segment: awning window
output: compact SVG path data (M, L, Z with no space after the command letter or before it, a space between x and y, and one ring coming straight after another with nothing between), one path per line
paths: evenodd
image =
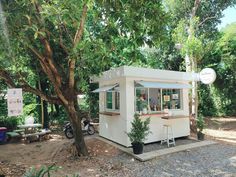
M93 91L95 93L101 92L112 91L113 88L114 90L115 91L119 91L119 87L118 86L117 88L118 84L113 84L115 85L110 85L101 87Z
M143 87L148 88L156 88L171 89L179 89L186 88L190 88L192 87L188 84L178 83L169 83L155 82L139 81L135 82Z

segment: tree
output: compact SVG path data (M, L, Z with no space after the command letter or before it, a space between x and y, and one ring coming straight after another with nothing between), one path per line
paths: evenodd
M222 15L222 11L227 7L232 5L236 2L235 0L224 2L226 1L219 1L215 2L211 1L203 1L199 0L191 1L181 1L183 2L177 1L167 0L166 2L167 6L172 13L173 19L179 20L178 26L172 25L176 27L173 37L174 37L176 42L182 45L181 49L181 53L185 58L185 64L187 72L198 72L198 64L201 60L203 56L207 51L207 47L211 43L211 39L216 36L216 26L219 21L219 19ZM197 118L198 102L197 83L193 81L192 84L193 88L191 94L191 103L192 107L191 111Z
M4 19L2 22L3 33L0 37L0 42L7 41L5 45L0 47L1 52L0 57L0 78L10 87L22 87L23 91L30 92L39 96L44 100L50 103L62 105L67 112L73 127L75 136L75 145L80 155L88 155L81 128L81 124L80 109L77 104L77 94L88 90L89 76L99 73L113 66L133 63L143 57L136 51L144 42L149 43L151 38L155 39L156 43L161 40L165 31L164 21L165 17L165 13L160 2L151 2L143 1L131 2L89 1L67 0L63 1L53 0L34 0L10 1L4 0L3 2L8 30L6 31ZM50 93L46 93L42 90L35 88L36 83L40 78L36 73L43 73L39 76L46 77L53 89ZM26 81L35 81L32 84ZM154 17L159 15L159 20Z
M54 1L20 1L22 2L15 1L13 2L6 2L5 7L8 13L7 20L10 32L12 36L16 37L14 40L15 44L12 48L10 55L16 54L10 57L17 57L18 61L19 56L27 56L20 61L21 62L14 64L20 66L25 62L34 62L32 59L38 59L35 61L34 70L39 66L53 86L55 95L48 96L40 90L35 88L26 82L27 77L23 68L9 68L8 70L1 68L0 73L1 78L11 87L22 87L24 91L28 91L40 96L43 99L49 102L63 105L67 111L75 131L75 142L78 152L84 155L88 154L82 134L80 119L78 118L76 104L76 96L78 92L77 88L75 86L75 62L78 57L73 53L80 41L82 37L87 11L87 4L84 2L77 4L80 11L77 10L77 17L80 17L79 24L76 24L77 28L74 32L75 34L73 38L69 39L69 34L63 42L63 37L66 35L68 27L62 25L66 20L70 21L69 9L62 6L65 4ZM64 59L68 60L68 66L64 71L62 66L58 62ZM54 53L55 49L54 44L59 44L55 46L61 48L58 53ZM70 10L75 11L75 7L71 4L76 2L71 2ZM68 46L68 50L64 45L64 42L70 42ZM61 6L57 10L56 8L57 4ZM55 28L59 28L55 34L54 32ZM35 56L30 60L26 60L32 56ZM63 57L63 59L59 59L59 56ZM27 67L27 63L23 66ZM9 72L11 70L13 74Z
M236 77L236 52L235 54L236 48L236 33L235 35L236 28L236 24L232 23L220 31L219 38L215 41L213 50L210 51L203 59L202 63L200 63L201 66L205 66L212 67L216 70L217 74L217 78L213 86L207 88L205 87L201 88L200 106L201 110L204 115L224 116L229 115L236 115L236 94L235 90L236 80L235 75ZM201 96L204 95L209 94L210 92L212 96L211 100L207 97ZM204 102L208 102L208 104L204 104Z

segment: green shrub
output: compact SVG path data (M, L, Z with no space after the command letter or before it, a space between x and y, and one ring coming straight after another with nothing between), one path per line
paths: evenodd
M42 166L38 169L37 169L34 167L32 167L27 171L26 172L23 176L24 177L49 177L51 176L51 172L54 171L56 171L62 167L54 166L56 165L52 165L48 167L46 166ZM79 177L79 175L77 174L75 174L71 177ZM67 174L66 177L68 177Z
M134 117L133 121L130 123L132 124L131 131L128 133L127 134L129 138L132 143L143 143L146 138L150 132L149 123L150 125L150 118L148 118L144 121L143 122L140 118L140 115L139 114L135 114Z
M26 172L23 176L24 177L47 177L45 176L50 177L51 175L50 176L51 171L55 171L59 169L61 167L57 167L54 165L52 165L48 167L46 166L42 166L38 169L37 169L34 167L32 167L27 171Z
M9 130L7 131L11 130L10 131L15 129L17 128L18 122L19 122L17 117L10 117L4 116L0 116L0 125L1 127L5 127Z
M205 126L204 119L205 118L201 115L199 115L197 119L197 128L199 132L202 132Z

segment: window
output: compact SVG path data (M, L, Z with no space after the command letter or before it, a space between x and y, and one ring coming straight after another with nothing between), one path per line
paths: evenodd
M119 92L115 92L115 109L118 110L120 109L120 93Z
M106 109L111 110L119 110L120 108L120 93L117 91L107 91L106 94Z
M136 91L136 109L137 111L141 111L145 108L147 108L148 104L148 99L147 101L148 97L148 89L146 88L137 88Z
M112 92L106 92L106 108L108 109L112 109Z
M161 89L151 88L149 90L149 100L150 110L153 111L161 111Z
M180 89L164 89L162 90L163 102L163 108L166 109L179 109L181 108L180 103Z
M136 87L135 90L136 98L135 102L136 100L135 108L136 106L136 111L141 112L143 112L143 108L147 108L148 112L156 112L161 111L165 109L181 109L181 102L182 98L181 93L182 92L181 89L168 89L154 88L150 88Z

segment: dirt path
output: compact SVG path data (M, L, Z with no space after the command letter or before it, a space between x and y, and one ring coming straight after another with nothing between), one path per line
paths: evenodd
M52 155L55 151L65 143L69 141L65 139L63 139L59 136L55 135L53 135L52 139L51 139L47 141L30 143L31 144L18 143L14 143L0 146L1 152L5 152L0 154L0 157L1 161L13 162L17 164L21 164L23 163L26 165L32 165L36 166L41 164L47 162L51 161Z
M114 147L99 140L91 136L86 136L86 143L90 153L90 157L82 158L84 157L73 157L73 150L68 145L71 141L59 135L53 135L51 139L46 141L30 143L31 144L16 143L0 145L0 174L3 173L8 177L19 177L33 166L38 168L42 165L55 165L62 168L52 174L53 177L65 177L66 175L73 176L73 174L78 174L82 177L84 176L88 177L119 176L127 177L156 176L228 176L236 177L236 170L236 118L214 118L212 119L206 119L207 128L204 130L208 137L220 140L219 144L177 153L142 163L133 159L132 157L122 152Z
M236 117L231 117L227 118L207 118L205 119L206 125L204 132L209 138L213 138L213 139L236 144Z
M10 177L18 177L23 175L27 169L33 166L36 168L38 168L43 165L49 166L54 164L58 167L62 167L57 171L53 173L53 177L62 177L67 175L80 174L80 176L88 176L87 174L89 171L90 176L94 176L99 173L100 173L100 169L103 165L103 159L106 158L116 156L122 152L115 148L103 142L96 139L95 136L86 136L86 142L91 157L82 158L84 157L79 157L75 158L73 155L75 150L70 145L72 141L67 139L62 136L58 135L52 135L52 138L49 140L41 142L36 142L28 144L20 143L5 144L0 146L0 174L2 173Z

